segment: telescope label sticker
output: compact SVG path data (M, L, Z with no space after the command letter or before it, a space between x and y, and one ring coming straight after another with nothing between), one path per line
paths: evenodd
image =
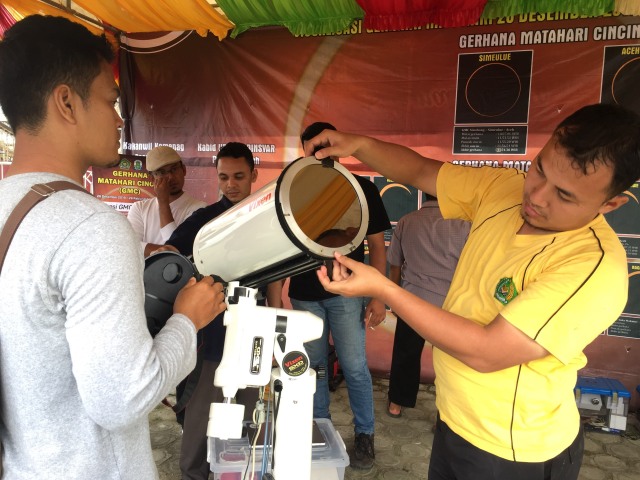
M270 192L265 195L256 200L255 200L249 204L249 211L252 211L257 208L268 202L271 198L272 194Z
M261 362L263 345L264 339L261 337L254 337L253 342L252 354L250 370L252 374L259 374L261 369Z
M282 363L283 368L286 374L294 377L302 375L307 370L308 366L308 360L307 355L299 351L292 351L285 356Z

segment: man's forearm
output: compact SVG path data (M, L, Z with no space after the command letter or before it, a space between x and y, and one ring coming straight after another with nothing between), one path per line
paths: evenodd
M396 314L431 344L474 369L481 372L493 372L549 355L542 347L504 319L499 315L488 325L480 325L471 320L447 311L421 299L391 282L387 282L379 297L388 304Z
M278 280L267 285L267 306L275 308L282 308L282 292L283 288L284 280Z
M401 266L390 264L389 271L389 279L398 285L401 285Z
M386 257L384 241L384 232L380 232L375 234L367 236L367 240L369 249L369 264L378 270L382 274L386 276Z
M353 156L370 167L374 170L395 181L412 185L432 195L436 195L436 178L442 162L424 157L409 148L399 145L381 141L371 137L330 130L325 130L305 144L305 154L310 155L314 152L318 160L332 156L343 157Z
M380 232L375 234L366 236L369 247L369 264L373 267L382 275L386 275L386 256L384 242L384 233ZM371 298L365 310L365 322L368 327L375 327L386 318L386 308L384 302L375 298Z
M436 196L436 178L442 162L437 160L424 157L413 150L401 145L386 142L366 136L359 144L359 147L353 155L357 159L371 167L375 171L397 182L412 185L432 195Z

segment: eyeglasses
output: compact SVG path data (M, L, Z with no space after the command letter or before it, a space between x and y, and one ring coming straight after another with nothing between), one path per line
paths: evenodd
M182 169L182 162L179 162L152 172L151 173L154 178L159 178L164 176L173 175Z

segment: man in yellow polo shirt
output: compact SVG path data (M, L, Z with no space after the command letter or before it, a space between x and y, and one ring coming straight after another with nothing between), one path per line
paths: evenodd
M626 303L628 287L626 254L617 237L602 215L624 205L629 198L623 194L640 176L640 116L618 106L600 104L584 107L562 121L526 172L504 168L466 168L422 157L408 148L367 137L325 131L307 143L308 153L323 145L316 158L354 156L383 175L437 196L444 217L472 221L472 228L442 310L418 298L364 265L337 254L331 279L323 267L318 275L325 289L344 295L370 295L383 301L434 346L438 415L428 479L518 480L577 479L585 445L573 393L577 371L587 363L582 350L619 317Z

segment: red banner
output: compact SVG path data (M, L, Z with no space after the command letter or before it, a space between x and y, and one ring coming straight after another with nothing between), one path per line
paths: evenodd
M247 143L260 164L258 187L277 177L283 167L302 154L298 134L313 121L328 121L339 129L404 144L429 157L474 166L490 165L528 169L529 161L537 154L558 122L583 105L600 102L616 102L640 112L640 96L636 93L640 80L640 23L636 17L578 18L574 15L547 13L507 17L464 28L424 27L408 31L384 32L367 31L356 21L343 35L294 38L285 28L253 30L225 42L187 32L124 38L120 59L123 115L125 119L124 153L142 155L159 144L169 144L183 156L185 163L198 171L208 171L219 148L230 140ZM394 221L418 206L420 193L378 177L376 181ZM216 183L214 175L189 176L192 194L214 202ZM625 330L631 338L640 337L640 315L626 319ZM618 370L638 372L638 357L621 356ZM368 348L389 349L391 331L376 345L374 339ZM354 159L344 159L350 170L368 170ZM371 355L371 359L388 364L388 356ZM403 199L400 209L390 195Z

